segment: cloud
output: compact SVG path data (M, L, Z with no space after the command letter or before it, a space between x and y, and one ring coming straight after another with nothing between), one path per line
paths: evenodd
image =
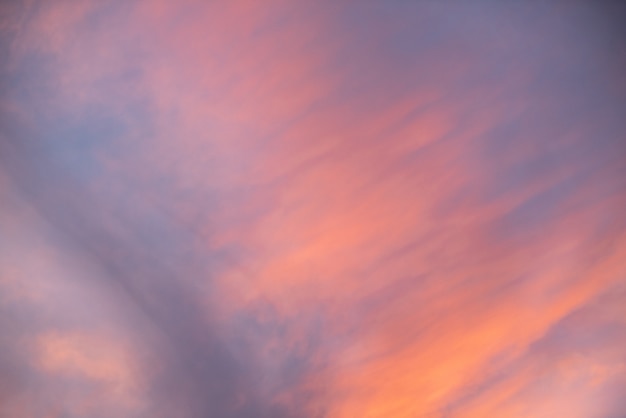
M623 388L623 311L626 250L623 93L619 62L607 40L621 44L614 32L598 30L607 19L604 9L583 3L506 5L486 1L468 5L392 2L381 4L300 4L278 1L267 2L61 1L20 3L2 29L7 59L2 71L0 158L3 230L0 308L12 318L0 346L0 368L7 371L0 385L4 414L89 416L278 417L365 417L604 416L624 410L617 395Z

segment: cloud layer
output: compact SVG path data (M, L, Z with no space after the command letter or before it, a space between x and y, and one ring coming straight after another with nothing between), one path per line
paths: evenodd
M617 417L626 412L626 234L626 143L624 38L619 26L620 8L593 2L524 3L454 2L128 1L18 1L1 6L0 262L0 416L15 417L447 417Z

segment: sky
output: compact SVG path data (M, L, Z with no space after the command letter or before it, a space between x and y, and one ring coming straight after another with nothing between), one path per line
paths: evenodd
M94 0L7 0L0 4L0 418L622 418L626 416L626 34L626 9L614 1L506 1Z

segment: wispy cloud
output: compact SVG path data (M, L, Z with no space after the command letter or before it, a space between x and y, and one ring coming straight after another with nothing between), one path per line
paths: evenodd
M532 4L403 2L363 3L105 1L16 2L2 17L2 128L0 139L0 308L3 314L0 352L0 416L357 417L603 417L622 413L626 374L624 353L626 262L626 187L623 59L618 53L624 42L613 18L620 10L589 2Z

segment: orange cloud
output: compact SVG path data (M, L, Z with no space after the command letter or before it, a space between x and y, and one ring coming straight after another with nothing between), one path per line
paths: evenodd
M180 362L194 384L220 387L200 365L203 354L228 351L220 360L231 359L246 373L224 373L232 389L225 412L262 397L269 406L329 417L380 417L589 416L595 406L609 404L609 389L619 386L624 358L595 349L582 356L553 336L576 312L599 309L594 303L624 283L626 252L623 169L613 137L624 127L617 116L597 109L611 109L612 99L587 46L571 38L580 10L568 10L566 25L547 12L537 21L530 18L538 10L475 7L462 19L447 6L315 7L281 1L212 3L190 1L175 5L169 2L115 3L106 13L95 3L60 3L39 10L15 49L16 59L37 49L53 56L42 114L88 121L104 113L123 128L82 155L100 171L88 178L70 163L58 163L78 180L74 212L89 213L99 229L114 242L91 251L116 267L102 270L139 295L145 315L163 321L162 333L183 339ZM79 376L104 385L103 393L132 406L137 377L130 370L143 346L123 347L113 338L79 334L45 333L38 342L38 364L47 373ZM595 330L623 313L614 311L591 326ZM68 137L63 130L50 140L62 150ZM92 128L75 141L83 145L100 130ZM205 303L197 309L206 317L196 318L196 296ZM603 335L611 348L618 343Z

